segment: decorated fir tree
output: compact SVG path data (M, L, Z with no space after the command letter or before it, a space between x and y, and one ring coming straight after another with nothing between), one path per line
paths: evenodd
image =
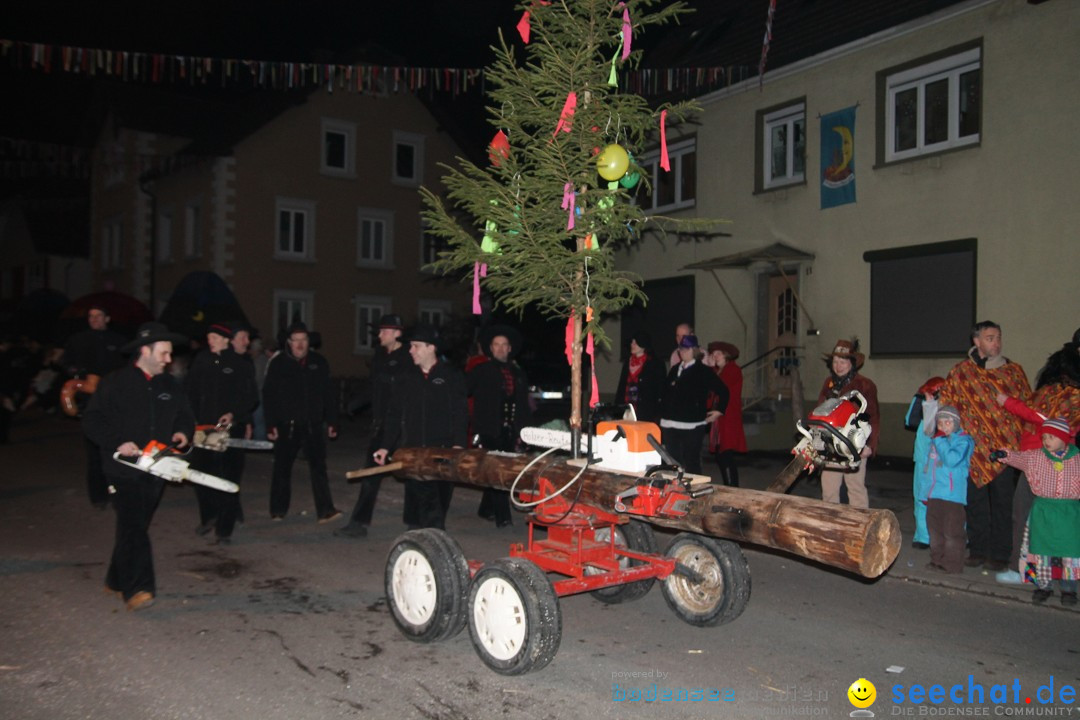
M475 294L481 285L509 312L535 308L548 317L567 321L567 353L572 362L572 398L570 424L576 441L581 429L581 354L596 342L606 342L599 319L643 298L638 276L615 269L614 248L638 239L649 227L671 228L675 219L647 215L632 199L639 183L648 188L651 180L633 160L660 141L661 165L666 165L665 129L688 119L698 109L693 102L666 103L656 108L618 86L618 70L641 60L632 43L646 28L671 22L685 10L680 2L653 10L658 0L524 0L513 43L500 30L495 62L487 69L488 109L494 136L488 148L490 164L482 168L459 157L458 167L446 167L447 200L423 188L429 232L447 241L448 248L434 265L437 270L473 281Z

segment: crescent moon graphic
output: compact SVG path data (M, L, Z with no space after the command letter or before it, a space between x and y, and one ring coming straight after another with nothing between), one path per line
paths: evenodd
M192 319L197 322L202 322L205 317L203 311L199 309L195 314Z
M841 153L842 151L842 161L836 170L838 172L846 169L849 165L853 156L853 138L850 129L844 126L836 126L831 129L836 132L841 136L842 140Z

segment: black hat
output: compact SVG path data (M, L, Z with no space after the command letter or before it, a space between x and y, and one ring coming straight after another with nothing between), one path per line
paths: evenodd
M647 351L651 351L653 346L651 334L645 328L641 328L630 334L630 339L636 342L638 346Z
M310 332L304 322L300 321L297 321L290 324L284 331L284 339L288 339L292 334L301 332L310 335Z
M394 314L383 314L377 323L373 323L372 326L378 329L385 329L383 328L403 330L404 328L404 324L400 315Z
M232 328L220 323L213 323L206 330L207 334L212 333L219 335L227 339L232 339L234 332Z
M509 358L512 359L517 356L521 349L523 342L522 334L515 328L505 325L491 325L482 329L479 341L484 354L491 358L491 352L490 347L495 337L501 336L506 337L510 344L511 348Z
M121 352L130 353L145 345L166 341L176 344L188 343L188 338L182 335L170 332L164 324L157 322L146 322L139 326L134 339L121 348Z
M437 328L431 325L422 324L415 327L409 337L409 341L421 342L434 345L438 348L441 344L441 337Z
M243 320L236 320L225 323L234 335L239 332L245 331L252 335L255 334L254 328L247 322Z

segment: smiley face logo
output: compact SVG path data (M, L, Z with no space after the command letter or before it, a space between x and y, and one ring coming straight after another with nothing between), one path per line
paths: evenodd
M866 708L873 704L876 698L876 688L872 683L864 678L860 678L851 685L848 689L847 695L849 700L854 707L862 709Z

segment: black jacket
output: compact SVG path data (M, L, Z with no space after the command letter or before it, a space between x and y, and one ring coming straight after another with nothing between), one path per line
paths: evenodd
M197 355L191 365L186 380L187 395L198 424L214 424L226 413L233 413L235 425L244 425L251 422L253 412L257 404L257 390L255 385L253 364L229 349L217 354L211 352L207 349Z
M124 363L120 350L126 342L123 336L109 329L101 330L86 329L71 336L65 345L61 364L67 373L73 376L91 374L103 376L121 367Z
M396 383L402 374L415 367L406 345L403 345L389 354L380 347L372 359L371 366L372 400L373 422L376 426L383 426Z
M497 438L501 436L504 423L507 419L504 414L507 400L506 385L502 370L508 369L513 379L513 417L509 425L513 439L516 439L519 430L530 422L531 416L528 393L528 381L525 372L514 363L504 363L491 359L476 366L468 373L466 378L469 395L473 397L472 420L473 431L481 436ZM514 448L497 448L507 450Z
M426 378L417 365L400 375L388 409L384 439L384 447L391 450L401 447L465 447L467 439L467 405L466 386L463 374L455 368L441 361L434 365Z
M665 364L663 360L656 357L650 353L638 376L636 387L637 401L633 402L637 418L642 421L659 422L660 416L660 404L665 381ZM629 373L629 359L623 366L616 392L615 401L618 405L627 403L627 388Z
M663 395L661 414L661 418L678 421L705 424L705 417L708 411L714 409L722 411L727 407L729 396L727 387L715 372L699 360L679 375L679 364L669 370ZM717 399L713 406L708 406L709 391L716 393Z
M194 431L194 417L187 399L179 382L166 372L148 379L141 369L132 364L106 376L99 384L84 414L82 422L84 432L101 450L106 475L125 477L138 477L142 472L123 466L113 460L112 455L121 444L130 441L143 448L152 440L169 444L174 433L182 431L191 441Z
M338 399L335 385L331 380L329 364L323 356L311 350L301 362L286 350L275 356L268 365L263 391L264 412L267 428L286 428L291 422L300 423L336 425L338 420Z

